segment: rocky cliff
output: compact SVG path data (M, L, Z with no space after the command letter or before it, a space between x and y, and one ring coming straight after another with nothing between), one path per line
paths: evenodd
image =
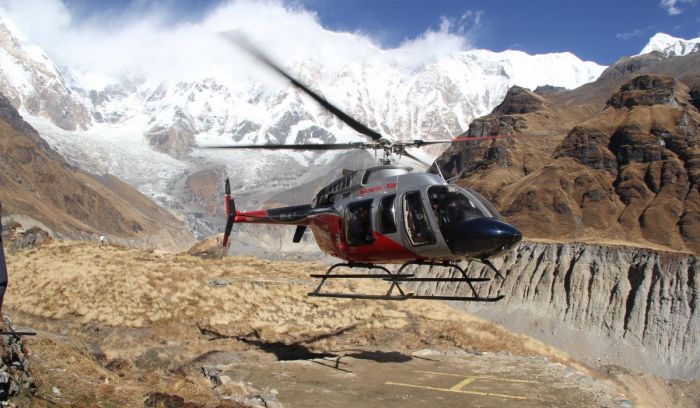
M511 88L504 100L491 114L473 121L466 133L470 136L512 135L512 138L454 143L438 160L445 175L463 178L456 183L476 190L494 202L508 221L518 226L529 238L624 243L641 246L700 253L700 151L698 143L700 114L697 108L700 54L696 53L667 60L651 60L644 56L622 61L605 72L598 81L568 92L540 95L518 87Z
M512 330L524 332L563 349L594 366L617 365L636 371L650 372L672 378L699 378L700 371L700 257L681 254L620 246L523 242L496 265L506 275L504 280L495 279L478 287L481 296L502 294L506 297L497 303L462 303L454 305L499 323ZM475 262L468 265L471 276L493 277L493 272ZM439 290L444 294L468 294L468 287L452 284ZM423 283L416 288L419 293L436 293L435 283ZM422 270L421 274L450 273L437 267L434 271Z

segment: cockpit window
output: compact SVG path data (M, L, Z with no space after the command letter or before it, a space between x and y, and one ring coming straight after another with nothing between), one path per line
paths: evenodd
M404 220L405 226L412 244L416 246L431 244L435 243L435 237L433 231L430 226L425 209L422 203L421 193L418 191L409 192L404 195Z
M476 203L474 202L458 188L453 186L433 186L428 189L428 194L432 209L437 220L440 230L444 232L445 226L486 216Z

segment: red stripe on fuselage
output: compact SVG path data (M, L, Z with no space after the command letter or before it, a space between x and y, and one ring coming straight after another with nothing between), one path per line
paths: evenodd
M422 258L386 236L376 232L372 231L374 242L366 245L348 246L345 259L358 262L402 263L409 260L423 259Z
M367 262L400 263L410 260L422 259L424 258L410 251L386 236L372 230L374 242L370 244L354 246L348 246L342 226L342 217L333 213L312 218L310 225L320 249L333 256L355 262Z
M348 246L343 229L343 218L336 214L323 214L309 218L309 224L320 249L330 255L350 261L357 262L402 263L409 260L423 259L424 258L412 252L393 240L382 234L372 231L374 242L370 244L354 246ZM276 224L265 209L245 212L236 212L235 223L267 223Z
M234 223L270 223L268 214L266 210L254 210L256 211L241 212L237 212L235 218Z

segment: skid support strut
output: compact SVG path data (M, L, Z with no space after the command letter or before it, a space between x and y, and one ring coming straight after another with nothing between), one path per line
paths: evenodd
M339 263L332 266L322 275L309 275L313 278L320 278L321 280L317 288L312 292L308 293L309 296L344 298L384 300L405 300L412 296L412 294L406 294L398 284L398 278L404 278L413 277L413 275L392 274L388 269L382 266L368 263ZM391 281L389 289L385 295L342 293L336 293L322 292L321 290L327 279L377 279ZM341 274L331 275L331 271L339 267L369 269L377 269L386 273L386 275L382 274ZM394 287L398 290L399 295L393 295Z
M369 263L339 263L332 266L323 274L309 275L320 280L319 286L312 292L308 292L308 296L342 298L384 300L400 300L417 299L460 301L493 302L502 299L503 295L492 297L480 297L473 284L491 280L487 278L470 278L464 269L457 264L446 262L439 263L424 261L414 261L403 264L395 274L382 266ZM389 290L383 295L352 293L343 293L323 292L322 288L328 279L342 280L347 279L375 279L390 282ZM407 282L467 283L473 296L418 295L411 293L406 293L400 285ZM412 273L402 273L410 265L445 267L459 273L458 277L417 277ZM385 273L349 274L330 274L333 270L340 267L368 269L368 270L377 269ZM396 288L399 294L393 294Z

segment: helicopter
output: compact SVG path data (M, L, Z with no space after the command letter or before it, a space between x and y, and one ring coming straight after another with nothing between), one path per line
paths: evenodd
M481 297L473 284L491 280L484 277L470 277L457 262L465 260L476 261L488 266L501 279L505 279L490 260L509 250L522 239L522 233L515 227L505 222L491 203L475 191L448 183L435 163L436 172L416 172L410 167L393 163L395 156L405 156L421 162L405 148L472 140L493 139L501 136L461 137L451 140L425 141L392 141L348 115L284 70L242 36L237 34L228 37L260 62L278 73L354 130L371 140L367 142L324 144L280 144L199 146L204 148L229 149L310 150L315 151L357 149L372 149L384 152L379 166L353 170L343 169L343 175L321 189L309 204L249 211L237 211L231 191L230 180L226 179L224 189L225 195L226 225L223 240L223 252L228 251L232 229L235 223L296 225L293 241L298 244L309 227L319 247L325 253L344 260L329 267L325 274L312 274L312 278L320 279L319 285L307 295L321 297L390 300L422 299L485 302L498 301L505 296ZM386 294L341 293L324 291L324 284L329 280L350 280L355 279L380 279L390 284ZM420 295L404 291L401 285L409 282L466 283L472 292L470 296ZM404 271L412 265L450 268L453 272L450 277L420 277ZM368 273L332 273L339 267L367 270ZM401 265L394 273L383 265ZM369 273L374 268L382 273Z

